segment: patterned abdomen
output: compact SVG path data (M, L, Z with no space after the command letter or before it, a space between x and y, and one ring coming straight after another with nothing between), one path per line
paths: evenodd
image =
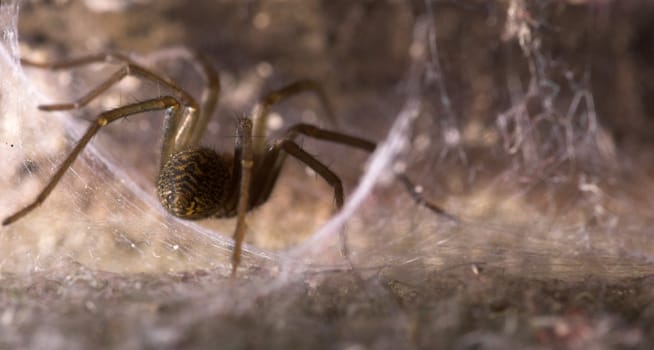
M224 209L228 196L227 192L231 176L229 168L225 162L215 151L205 148L200 148L181 151L172 155L162 168L157 181L158 196L163 206L172 214L180 218L191 220L201 219L209 217Z

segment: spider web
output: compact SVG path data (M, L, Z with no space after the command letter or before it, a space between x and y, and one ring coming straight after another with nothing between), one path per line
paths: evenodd
M232 312L256 315L258 298L270 297L280 304L275 311L300 317L291 309L301 297L298 284L312 287L334 271L348 273L350 267L340 252L340 234L345 233L352 263L366 292L387 304L397 305L378 283L379 279L417 285L450 271L500 270L502 274L578 280L594 274L614 278L651 274L654 246L646 231L652 221L649 174L639 168L642 154L627 157L610 130L623 125L604 115L591 72L592 60L574 58L583 55L557 56L557 23L551 23L552 2L509 1L490 5L472 5L467 19L493 28L470 43L451 39L463 25L450 18L458 5L427 1L417 6L419 13L405 23L407 47L402 47L401 73L388 91L336 97L336 107L344 111L338 126L356 135L378 135L379 149L370 156L305 140L303 145L343 176L347 187L346 204L340 212L332 213L330 188L296 164L283 175L273 200L248 217L249 231L240 280L245 286L222 280L229 273L234 221L187 222L171 218L158 204L152 183L159 146L158 116L131 117L94 138L45 203L24 219L0 231L0 275L34 276L43 271L47 278L85 278L113 282L113 276L130 279L142 272L153 277L157 292L174 276L210 274L208 282L177 289L180 300L200 300L177 313L175 322L163 326L148 317L146 341L133 334L138 341L168 344L198 323ZM47 113L37 110L39 104L68 101L89 88L76 80L69 91L60 88L69 76L51 72L23 71L18 64L17 2L3 2L0 10L3 38L0 119L0 158L5 166L0 176L0 215L5 216L31 201L86 128L89 112ZM224 72L221 77L226 87L219 115L246 111L262 92L263 76ZM413 202L394 177L403 172L415 181L419 192L460 219L456 223ZM214 126L210 136L220 150L231 151L230 123ZM184 49L164 49L139 58L148 63L185 57ZM110 106L142 98L129 85L108 100ZM321 119L301 108L286 107L279 112L290 119L293 111L320 125ZM399 319L389 327L394 330L407 328L406 315L389 306ZM344 76L375 64L367 61L350 69L341 66ZM294 236L292 243L269 243L271 236ZM352 11L341 30L357 23L357 11ZM261 73L271 67L259 64L249 70ZM155 121L140 129L138 118ZM84 80L102 75L93 70ZM116 288L127 293L134 286Z
M150 181L154 174L143 175L137 171L126 171L119 165L120 159L107 150L117 145L103 139L102 131L85 150L47 200L24 220L6 228L2 267L7 272L32 272L72 263L99 270L117 272L170 272L203 269L229 271L232 243L229 237L233 226L233 219L224 224L207 227L196 223L173 219L161 209L152 192ZM68 113L46 113L36 110L36 106L60 100L71 100L73 96L58 89L48 90L47 86L36 87L33 82L40 79L50 81L57 72L32 72L28 78L17 63L18 45L15 24L17 5L8 2L4 7L8 14L5 59L6 75L13 77L11 93L22 93L6 98L13 103L4 104L6 127L3 131L10 170L4 179L8 195L4 207L15 210L35 196L87 127L89 123ZM345 224L367 197L380 179L390 184L392 163L402 150L406 150L410 125L417 116L420 103L415 91L400 113L388 139L370 159L370 171L343 210L321 227L311 239L290 251L281 254L247 245L244 251L244 268L293 270L348 268L340 254L338 233L347 231ZM151 62L188 56L184 49L159 50L143 60ZM71 83L63 76L73 92L88 91L89 87L77 82ZM421 68L414 68L415 72L407 83L417 84ZM134 96L121 96L120 104L139 100ZM48 135L41 135L43 128L50 124ZM306 222L311 213L306 213L299 221ZM153 155L145 151L143 159ZM424 40L426 31L423 27L421 36ZM56 98L45 97L44 91Z
M305 241L282 253L259 249L249 244L245 250L245 266L286 270L345 267L339 252L338 232L346 232L352 245L354 262L367 261L367 268L418 263L434 267L463 264L467 261L494 261L506 268L522 266L513 260L536 254L553 261L585 254L617 257L625 242L605 227L594 230L541 210L538 204L524 207L532 190L541 197L558 191L540 188L544 185L532 177L537 172L568 162L581 167L588 159L593 169L559 175L562 184L551 184L544 178L545 186L577 186L583 205L578 215L600 215L603 221L619 220L607 212L603 200L607 195L598 183L603 180L594 171L616 160L612 145L597 120L592 93L581 78L568 76L568 84L574 87L569 96L560 96L561 88L541 48L541 41L527 15L526 3L515 1L508 7L504 41L517 42L529 73L525 86L515 70L506 73L511 105L498 114L493 136L509 156L500 160L508 167L465 195L443 196L445 206L463 220L458 225L409 203L409 197L398 192L396 203L383 201L385 188L393 184L392 172L418 166L418 184L428 189L430 177L440 181L439 168L464 176L473 162L465 143L480 135L464 134L478 121L458 116L452 104L438 54L436 20L425 15L415 23L411 48L413 57L403 81L405 100L378 151L372 155L358 187L352 192L343 211L337 213ZM121 272L188 271L198 269L229 270L231 222L214 230L195 223L171 219L159 206L147 184L149 179L124 169L114 162L116 158L102 141L92 143L43 205L17 224L4 229L2 266L5 271L37 271L63 262L75 262L94 269ZM52 79L53 72L35 72L28 78L16 63L18 52L14 3L3 4L5 19L3 69L12 82L4 85L3 159L7 159L2 207L6 213L19 207L34 196L88 124L66 113L46 113L36 110L37 104L72 98L68 93L49 99L32 83L36 79ZM396 213L390 221L373 224L378 211ZM527 178L525 186L503 189L521 176ZM528 103L542 105L540 115L530 112ZM561 264L566 270L579 268L573 260ZM427 127L427 132L414 136L416 125ZM600 246L588 245L592 235ZM417 144L421 152L406 152ZM519 218L511 218L518 212L527 213Z

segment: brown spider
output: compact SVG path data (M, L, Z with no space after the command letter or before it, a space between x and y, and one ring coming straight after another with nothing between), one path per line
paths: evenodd
M266 145L265 138L267 117L271 106L293 95L307 91L317 94L330 119L334 120L333 112L324 92L317 82L309 80L298 81L268 93L253 108L251 118L238 118L236 130L236 141L233 155L220 155L213 150L200 146L199 142L215 109L220 89L217 73L203 56L193 55L193 61L207 79L207 85L200 105L187 93L171 81L138 64L122 54L102 53L54 63L39 63L24 59L20 60L24 65L53 70L68 69L99 62L120 63L122 67L91 91L72 103L41 105L39 109L47 111L79 109L127 76L132 75L153 81L168 90L171 94L126 105L100 113L33 202L6 218L1 224L8 225L28 214L45 200L80 153L98 131L109 123L139 113L160 110L165 111L164 133L157 187L159 200L169 213L181 219L195 220L213 217L218 218L237 217L234 239L235 243L232 258L232 275L235 275L241 256L241 248L245 232L245 216L248 211L266 202L273 189L287 154L294 157L311 168L333 187L336 208L341 209L344 199L343 188L340 178L316 158L302 149L295 141L299 134L372 152L376 144L358 137L323 129L307 124L297 124L290 127L283 136ZM424 200L406 176L397 175L415 201L437 213L448 216L442 209Z

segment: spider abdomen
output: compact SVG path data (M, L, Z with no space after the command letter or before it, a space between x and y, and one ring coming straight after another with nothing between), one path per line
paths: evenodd
M166 161L160 172L157 182L158 195L161 203L170 213L180 218L193 220L206 218L212 216L217 212L224 209L228 195L227 190L231 176L229 168L223 158L214 151L206 148L197 148L180 151L174 154Z

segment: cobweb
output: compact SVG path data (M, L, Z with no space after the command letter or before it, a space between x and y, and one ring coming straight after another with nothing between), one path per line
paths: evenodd
M594 274L615 278L651 274L654 246L647 230L652 222L649 178L636 157L626 157L610 128L621 122L602 115L593 85L592 60L557 57L556 28L550 16L557 4L516 0L483 5L471 2L468 17L452 19L458 5L427 1L416 5L412 15L392 17L404 35L390 57L347 52L346 43L330 57L345 60L338 73L363 77L399 65L391 84L358 82L357 89L328 79L326 83L341 114L338 127L379 141L377 151L369 155L304 139L301 143L343 176L347 191L344 209L333 213L331 191L319 178L291 160L271 201L248 217L248 239L239 276L244 285L221 279L229 274L234 221L187 222L170 217L157 202L153 184L160 145L160 115L132 116L96 136L45 202L25 218L0 231L0 275L76 278L81 270L89 280L107 280L110 288L134 291L104 274L125 278L148 275L160 291L171 276L209 274L211 280L175 290L181 300L199 299L204 303L178 311L178 323L161 328L153 327L153 344L162 344L201 322L235 309L244 314L256 312L258 299L289 291L288 299L275 300L289 307L297 296L296 283L317 283L313 278L336 272L352 275L372 294L378 293L376 281L381 278L415 285L446 271L491 269L508 275L550 277L574 281ZM50 114L36 109L39 104L69 101L95 85L112 67L91 67L80 75L21 68L17 57L43 54L24 45L19 51L18 2L2 2L0 9L2 32L0 99L0 159L4 160L0 181L0 215L6 216L32 200L99 110L144 98L138 90L159 93L158 87L130 79L86 110ZM231 151L233 116L247 112L276 72L289 72L267 63L253 63L248 72L220 71L225 91L216 123L211 124L207 142L225 152ZM186 49L174 46L133 58L184 79L195 93L203 80L185 63ZM329 127L311 100L295 99L279 108L272 119L286 126L301 120ZM416 182L416 190L457 218L456 222L414 203L394 175L404 173ZM338 28L342 41L361 19L384 22L356 6ZM493 29L458 41L449 39L464 31L466 21ZM347 240L353 271L340 252L342 232ZM254 16L254 26L262 26L271 18ZM217 284L224 290L210 292Z
M22 272L38 271L73 262L99 270L117 272L156 272L189 271L199 269L229 271L232 242L229 231L234 222L221 227L222 231L208 229L199 224L170 218L153 198L152 189L142 175L130 173L115 163L110 151L100 147L116 147L100 141L88 147L59 185L57 190L36 211L20 222L5 229L2 267L7 272ZM5 145L8 172L4 178L7 196L3 208L14 210L36 196L50 175L89 124L66 113L45 113L37 110L37 106L53 100L44 95L44 87L36 88L34 79L52 79L53 72L38 72L29 78L17 63L18 45L15 25L17 5L5 3L4 10L8 14L3 68L12 79L5 87L12 88L5 93L3 138ZM244 267L302 270L315 265L326 264L322 268L345 267L339 252L335 234L345 229L345 223L362 204L380 178L388 184L393 178L393 165L399 153L407 148L409 129L421 107L415 86L404 108L400 111L387 139L369 160L367 173L343 210L335 215L304 243L282 254L246 246ZM188 56L182 47L158 52L143 60L155 61L173 57ZM416 85L422 68L415 68L408 84ZM50 92L59 98L73 98L68 94ZM418 36L424 40L427 27L423 25ZM120 96L123 102L137 98ZM331 203L328 196L324 201L328 207ZM434 224L443 218L433 217ZM161 118L155 115L144 118Z
M143 175L123 170L114 160L110 150L116 146L100 141L89 146L55 191L40 208L20 222L6 229L2 267L9 272L26 272L47 269L62 263L75 262L94 269L116 272L155 272L190 271L198 269L229 270L232 243L230 232L233 222L218 227L223 231L209 229L199 224L170 218L153 197L151 185ZM88 123L67 113L46 113L36 110L38 105L54 101L42 93L47 87L35 87L33 79L52 79L53 72L38 72L29 77L17 63L18 49L14 12L9 18L4 56L6 75L15 78L5 87L11 87L11 95L7 95L5 118L7 127L4 132L9 171L5 179L7 192L5 208L14 210L35 196L53 171L84 131ZM347 268L339 250L338 234L364 224L351 218L363 203L375 206L368 197L380 180L388 187L394 179L394 173L404 171L405 164L397 156L409 148L411 126L422 109L420 80L424 70L425 47L428 25L424 20L416 29L414 47L416 61L406 79L408 94L404 107L398 112L387 136L366 164L367 170L342 211L338 212L305 241L282 254L246 246L244 267L302 270L319 266L323 269ZM449 219L437 216L417 207L424 215L430 231L440 225L447 231L453 226ZM153 61L188 56L182 47L160 51L142 60ZM387 233L376 229L377 233L351 234L352 246L358 241L376 240ZM398 257L380 255L372 266L382 267ZM278 214L291 217L297 206L292 206ZM71 95L49 91L60 99L72 99ZM138 97L122 95L121 103ZM415 256L406 256L396 261L415 260ZM400 200L410 204L411 198L405 194ZM399 235L393 239L401 244L404 235ZM326 192L325 206L332 204ZM15 5L5 5L6 9L16 10ZM162 118L154 115L143 118ZM80 85L73 90L84 90Z

